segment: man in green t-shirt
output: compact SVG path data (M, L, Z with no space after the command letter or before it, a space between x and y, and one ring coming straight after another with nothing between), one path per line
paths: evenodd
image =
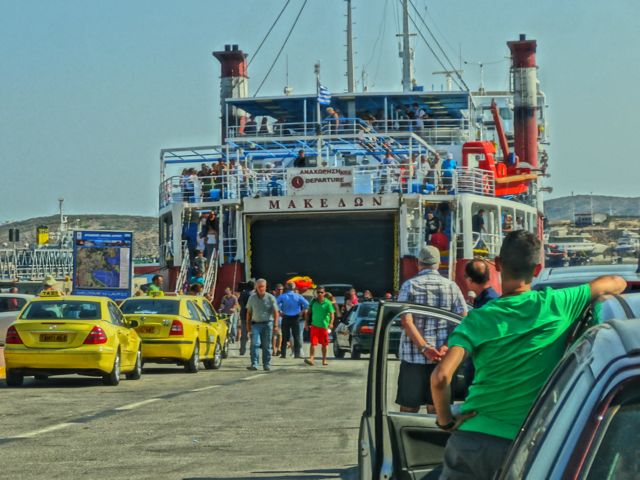
M495 264L502 277L502 297L472 311L448 338L448 351L431 376L431 387L437 415L437 424L441 429L453 432L446 446L443 471L439 479L491 479L502 463L538 394L564 353L569 330L591 300L603 294L618 294L625 289L626 283L621 277L605 276L578 287L554 290L550 288L540 291L531 290L532 278L540 272L541 243L534 235L523 230L510 232L504 240ZM453 375L467 355L471 355L475 369L475 377L458 415L454 416L450 406L450 385Z
M160 275L154 275L152 278L152 283L148 285L147 294L150 295L156 294L156 295L163 291L163 286L164 280L162 276Z
M310 335L309 333L310 345L310 353L309 358L304 361L309 365L314 365L314 359L315 347L320 343L322 350L322 365L327 366L327 353L329 342L329 331L333 326L335 309L332 303L326 296L326 291L324 287L319 287L316 291L316 297L310 303L305 315L306 317L305 330L308 330L309 317L311 318Z

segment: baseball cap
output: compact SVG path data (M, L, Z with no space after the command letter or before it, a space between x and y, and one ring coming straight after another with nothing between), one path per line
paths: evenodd
M427 265L440 265L440 251L434 246L430 245L422 248L419 253L418 259L420 263Z

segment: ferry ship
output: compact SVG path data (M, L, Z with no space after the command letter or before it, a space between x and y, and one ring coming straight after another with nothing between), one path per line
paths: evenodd
M403 91L393 92L356 92L350 80L346 93L328 93L321 83L319 69L316 65L317 90L308 94L255 97L249 95L248 55L235 44L213 52L221 67L221 145L166 148L160 152L161 181L159 190L160 260L173 290L183 291L189 283L191 260L207 221L218 242L204 277L204 290L219 300L225 288L252 278L266 278L272 285L296 275L310 276L315 283L340 283L371 290L377 297L398 290L403 281L417 274L417 252L428 243L436 245L442 252L441 272L467 289L463 277L464 263L480 254L492 265L506 231L521 228L543 236L542 181L547 165L546 100L537 80L536 41L523 36L506 44L505 53L511 53L511 85L508 91L427 91L415 85L407 21L403 35ZM430 234L427 226L431 215L439 220L440 230Z

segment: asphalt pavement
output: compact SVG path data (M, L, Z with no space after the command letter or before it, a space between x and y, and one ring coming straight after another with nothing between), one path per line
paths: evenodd
M232 349L230 358L224 360L221 370L201 370L196 374L186 374L181 367L145 363L144 376L138 381L124 380L116 387L102 386L100 379L77 376L55 377L42 381L26 378L24 387L9 389L0 380L0 477L15 479L234 479L311 479L356 478L358 426L364 403L368 357L358 360L330 360L329 366L307 366L298 359L274 359L271 372L247 371L248 357L238 357L237 350Z

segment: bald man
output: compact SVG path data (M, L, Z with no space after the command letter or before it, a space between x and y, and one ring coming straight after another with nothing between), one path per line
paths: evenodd
M483 259L475 259L468 262L465 266L465 279L468 289L476 294L473 306L475 308L480 308L491 300L499 298L499 294L491 287L490 280L490 271L488 263Z

